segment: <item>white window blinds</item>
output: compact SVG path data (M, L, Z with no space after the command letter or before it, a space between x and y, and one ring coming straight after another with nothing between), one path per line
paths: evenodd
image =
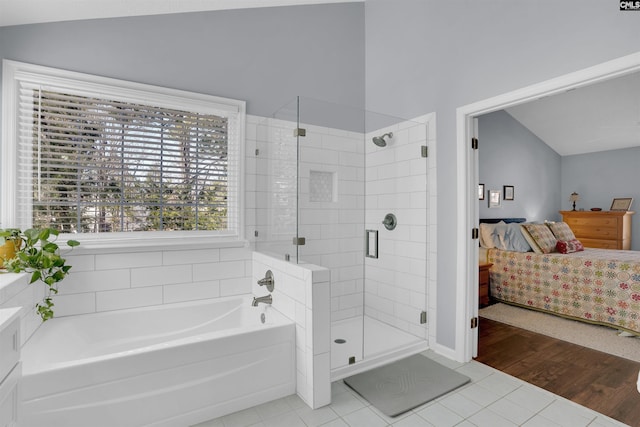
M18 86L17 130L18 135L16 151L17 169L16 201L19 226L53 227L67 233L100 233L150 231L184 231L201 230L236 235L238 226L238 144L229 143L235 138L236 120L233 114L201 112L126 99L102 94L84 93L80 90L22 81Z

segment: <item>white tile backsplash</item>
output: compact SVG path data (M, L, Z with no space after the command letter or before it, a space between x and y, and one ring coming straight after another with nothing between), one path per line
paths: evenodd
M155 251L153 252L118 253L100 254L95 256L95 262L96 270L106 270L122 268L128 268L145 267L158 266L162 265L162 252Z
M246 277L245 270L245 261L222 261L216 263L194 264L192 265L193 271L193 281L201 281L215 279L224 279Z
M95 294L96 302L96 311L103 311L116 310L163 304L163 291L162 286L149 287L110 291L99 292Z
M162 252L162 265L168 265L193 264L198 263L213 263L221 260L221 249L202 249L192 250L174 251L174 250Z
M189 301L213 298L217 298L221 296L221 288L220 281L214 280L212 281L189 283L185 283L174 285L169 285L163 286L163 297L164 303L171 303Z
M173 265L171 266L162 266L139 268L135 268L131 269L131 287L142 287L185 283L193 282L192 273L192 265Z
M96 294L92 292L87 293L66 294L59 295L55 297L55 304L54 308L55 312L55 316L63 316L84 314L91 313L96 311Z
M100 271L99 275L95 271L76 271L74 264L69 274L59 286L59 292L61 295L124 289L131 287L131 269L120 269L108 270Z

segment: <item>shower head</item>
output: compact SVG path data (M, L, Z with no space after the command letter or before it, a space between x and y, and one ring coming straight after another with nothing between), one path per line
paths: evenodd
M387 144L385 140L386 137L390 137L389 138L393 137L393 132L388 132L390 133L386 133L381 136L379 136L373 137L372 142L373 140L374 144L380 147L385 147Z

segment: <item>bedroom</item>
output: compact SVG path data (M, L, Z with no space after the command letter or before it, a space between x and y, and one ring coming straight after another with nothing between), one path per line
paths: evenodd
M514 200L502 200L499 209L489 208L486 200L479 204L480 218L511 217L526 217L528 221L561 221L560 210L572 210L572 203L568 200L572 192L580 194L575 209L600 208L605 211L609 210L613 198L629 197L640 201L640 190L637 186L640 172L635 166L640 158L640 73L630 75L485 115L479 118L479 182L485 184L485 190L503 190L503 185L514 186ZM640 222L632 221L632 250L640 250Z
M613 198L625 197L638 198L636 185L639 176L635 169L640 153L637 146L640 114L638 74L627 76L526 104L506 111L502 110L481 116L478 125L478 135L480 140L479 161L479 182L484 184L484 200L479 201L479 218L496 218L523 217L532 222L561 221L560 210L567 211L572 209L570 194L574 192L581 194L575 209L588 211L594 206L608 212ZM489 208L488 191L497 190L503 198L503 185L513 186L513 200L500 200L500 208ZM533 320L528 313L516 308L508 311L523 319L506 323L522 326L524 319ZM632 219L635 238L631 242L630 249L638 250L638 230ZM496 289L495 281L512 280L492 273L492 292ZM528 268L520 259L509 258L521 268ZM544 288L547 277L540 273L540 288ZM514 279L518 286L525 284L525 280ZM579 330L562 335L579 335ZM500 264L501 260L492 257L491 261ZM564 321L563 327L573 323ZM566 145L558 147L557 141ZM608 350L599 345L601 351Z
M640 79L638 73L627 75L481 116L478 121L478 134L480 138L479 163L479 179L482 195L478 205L480 219L519 217L529 222L562 221L560 211L602 209L604 216L614 198L638 198L638 191L635 184L640 176L635 168L640 152L637 144L639 131L640 104L638 96ZM633 214L625 215L631 235L623 249L638 250L640 240L639 225L633 221ZM499 203L488 202L490 191L501 195ZM481 240L487 229L487 225L480 225ZM570 199L572 193L579 195L574 205ZM495 266L491 274L494 281L498 278ZM505 201L505 187L512 193ZM481 249L481 263L487 258Z

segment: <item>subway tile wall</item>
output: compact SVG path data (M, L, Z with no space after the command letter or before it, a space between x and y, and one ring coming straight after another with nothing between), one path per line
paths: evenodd
M360 316L364 313L425 339L429 328L419 323L421 311L427 311L429 320L433 321L433 307L427 307L427 286L435 291L435 277L427 284L427 268L435 272L435 261L427 264L427 258L435 259L434 242L427 238L430 232L435 236L435 216L427 217L429 205L435 213L435 135L435 115L428 115L367 134L346 131L300 123L307 135L300 138L300 150L296 153L295 122L269 118L259 124L256 197L266 209L257 213L259 236L256 247L279 258L289 253L294 259L297 250L300 260L327 267L332 271L331 296L331 320L335 321ZM364 228L380 230L380 259L366 259L366 283L365 287ZM401 224L393 233L386 230L380 223L387 212L395 212ZM393 131L394 136L387 147L380 148L371 143L371 136ZM294 170L297 154L300 159L299 215L296 219L295 198L296 184ZM299 221L300 236L306 237L306 244L297 248L290 243L296 232L296 220ZM431 157L421 158L421 148L425 144L431 151ZM277 198L277 191L284 191L289 197ZM366 225L364 210L366 190Z
M323 266L331 270L331 320L334 321L362 315L364 311L362 294L364 287L364 263L363 259L364 239L364 193L365 187L363 134L358 133L305 124L306 136L300 139L300 187L299 210L300 235L306 237L306 245L299 247L299 258L304 261ZM324 176L330 176L331 187L329 200L325 200L312 190L317 188L311 181L312 176Z
M331 272L326 268L310 264L295 264L260 253L253 252L253 273L252 284L253 294L257 296L267 295L267 290L257 285L257 281L265 276L266 270L271 270L274 277L274 286L272 307L263 306L263 310L276 309L296 323L296 352L297 394L312 408L317 408L331 403L330 358L330 318L329 313Z
M164 250L109 254L75 255L71 254L67 256L68 263L73 266L72 272L59 287L59 293L54 299L56 316L62 316L130 308L250 293L251 259L252 250L249 246L244 248L197 249L181 251Z
M387 139L387 146L379 147L373 144L366 144L367 167L366 172L366 228L378 230L378 258L365 258L365 314L423 339L427 338L427 325L420 323L421 311L427 311L427 259L429 227L428 208L431 176L429 172L429 157L422 157L422 146L430 147L435 141L428 139L434 133L430 127L435 125L434 117L430 115L382 129L368 135L367 139L392 131L393 137ZM388 231L381 222L389 212L397 217L397 227Z
M301 123L307 134L300 138L299 154L296 147L297 141L293 133L298 123L288 120L266 119L256 124L256 145L259 154L252 160L257 163L255 169L256 229L259 235L255 240L257 250L283 259L287 253L291 258L329 268L332 272L331 295L331 310L332 320L338 320L363 314L363 291L364 185L364 157L363 134ZM306 245L296 247L291 242L297 235L297 224L299 224L299 236L306 238ZM296 164L299 155L299 169ZM298 173L300 187L298 192Z

